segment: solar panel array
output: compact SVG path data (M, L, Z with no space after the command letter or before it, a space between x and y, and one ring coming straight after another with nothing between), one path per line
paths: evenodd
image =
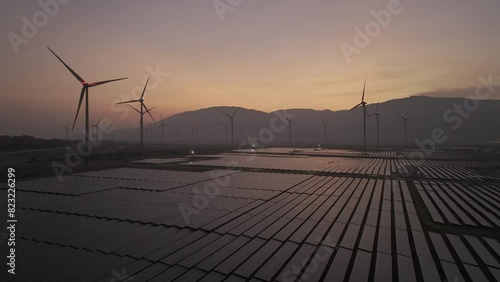
M403 169L420 164L411 159L391 160L367 157L358 159L333 157L296 156L256 156L248 163L261 169L257 172L233 165L203 172L179 171L184 165L176 165L176 170L133 168L123 168L88 172L65 176L62 184L54 177L20 181L17 185L17 216L21 223L18 230L18 273L15 278L26 281L131 281L500 281L500 244L498 240L500 224L500 190L496 179L482 175L456 160L428 160L418 168L422 174L408 178L401 177L398 165ZM235 160L246 161L247 155L222 155L220 159L195 162L191 165L208 167L225 166ZM14 280L2 272L1 281ZM5 184L1 184L1 192L5 197ZM316 166L319 174L311 173Z

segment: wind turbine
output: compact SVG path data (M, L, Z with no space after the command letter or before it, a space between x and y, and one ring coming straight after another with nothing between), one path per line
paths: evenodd
M325 120L323 116L321 116L322 119L322 123L324 131L324 145L323 145L325 148L327 141L327 123L329 122L325 121Z
M409 110L408 108L404 116L402 116L398 115L398 117L404 120L404 133L405 143L404 148L407 148L407 125L408 115L407 117Z
M95 82L90 82L92 83L87 82L72 69L49 47L47 47L58 59L72 74L82 85L82 88L80 96L77 110L72 129L73 131L74 129L81 105L85 96L85 140L89 142L89 97L88 99L89 88L97 86L116 81L127 79L127 77L115 79L101 81Z
M380 98L377 104L375 113L368 115L371 116L375 115L376 116L377 132L377 149L379 149L379 114L380 116L379 109L379 108Z
M96 123L98 124L94 124L93 119L91 124L93 139L94 137L94 141L97 140L97 130L99 129L99 125L102 119L102 118Z
M195 144L195 125L192 125L191 127L192 139L192 143Z
M289 126L289 144L291 147L292 141L292 124L293 118L294 120L296 116L294 116L290 118L285 117L286 120L288 120Z
M257 126L256 138L258 138L260 133L260 127L261 127L259 123L256 124Z
M231 122L231 147L234 148L234 118L235 114L239 111L240 108L237 108L235 112L232 115L222 112L221 113L229 117L229 118Z
M134 109L134 110L140 114L140 122L141 142L141 149L143 149L144 137L143 135L144 131L143 122L144 118L143 117L145 113L148 113L154 122L155 120L151 113L150 112L154 107L150 109L148 109L146 105L144 103L144 96L149 80L149 76L145 85L142 93L140 99L136 100L132 100L120 102L115 104L126 104L139 102L140 104L140 111L130 105L129 106ZM146 109L146 111L143 110Z
M160 126L159 124L158 128L161 128L162 138L162 143L164 143L164 128L168 128L168 127L165 123L164 125L163 119L160 113Z
M149 127L151 135L151 143L153 143L154 139L154 124L151 124Z
M367 149L366 148L366 116L367 118L366 106L367 102L364 101L366 85L366 78L365 80L363 89L361 102L349 110L350 111L360 106L364 107L363 108L363 150Z
M227 147L228 143L228 132L229 118L228 121L227 121L224 123L221 124L225 126L225 143Z
M198 145L200 142L199 127L201 126L197 125L195 126L196 130L196 141Z
M63 129L65 129L65 135L67 141L68 139L68 133L70 130L68 125L64 127L60 127ZM0 135L1 137L1 133Z

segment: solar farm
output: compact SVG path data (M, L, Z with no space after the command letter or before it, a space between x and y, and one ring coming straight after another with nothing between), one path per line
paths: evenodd
M438 151L424 158L416 151L388 151L365 152L345 150L271 148L240 150L217 155L192 155L175 159L161 158L135 160L124 167L76 173L64 176L62 183L56 176L17 181L17 266L16 281L475 281L500 281L500 180L489 172L500 168L500 157L472 152ZM12 281L2 271L1 281ZM0 185L3 194L7 193L6 182Z

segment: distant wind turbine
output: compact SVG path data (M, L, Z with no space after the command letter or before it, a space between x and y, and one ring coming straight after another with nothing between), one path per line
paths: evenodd
M377 104L375 113L368 115L371 116L375 115L376 116L377 132L377 149L379 149L379 118L380 113L379 112L379 108L380 98Z
M323 127L324 131L324 145L322 146L326 146L327 140L327 123L329 122L325 121L325 120L323 116L321 116L322 120Z
M143 137L144 130L144 126L143 122L144 118L143 117L145 113L148 113L154 122L155 120L150 111L147 107L144 102L144 95L149 81L149 77L148 77L142 93L140 99L136 100L132 100L120 102L115 104L126 104L139 102L140 104L140 111L130 105L129 106L134 109L134 110L140 114L140 125L141 145L140 144L142 150L144 146L144 135ZM146 111L143 110L145 109Z
M260 133L260 128L261 128L260 124L257 123L257 128L256 137L257 139Z
M115 127L114 123L111 127L111 140L114 141L114 135Z
M68 133L70 130L69 126L68 125L64 127L62 127L60 128L65 129L65 137L67 141L68 139ZM1 137L1 133L0 135Z
M191 127L192 139L192 143L195 144L195 125L192 125Z
M151 143L153 143L154 139L154 124L152 124L149 126L151 137Z
M294 116L290 118L286 118L285 116L285 119L287 119L289 124L289 144L291 147L292 143L292 122L295 118L297 116Z
M224 123L221 124L225 126L225 144L228 145L228 132L229 118L228 121L227 121Z
M72 74L83 86L81 92L80 96L77 110L72 129L73 131L74 129L81 105L85 96L85 140L89 142L89 97L88 99L89 88L116 81L127 79L127 77L109 80L94 82L90 82L92 83L87 82L72 69L67 65L51 48L47 47L59 60Z
M169 127L165 124L161 114L160 115L160 126L159 124L158 128L161 128L162 139L162 143L164 143L164 128L168 128Z
M404 148L407 148L407 127L408 115L409 109L407 109L406 113L402 116L398 115L399 118L403 119L404 123L404 137L405 139Z
M366 106L367 102L364 101L366 85L366 78L365 80L363 89L361 102L349 110L352 110L360 106L364 107L363 108L363 150L367 149L366 148L366 118L368 114L367 114L366 110Z
M228 114L223 112L220 112L230 118L231 124L231 147L234 148L234 117L239 110L241 108L237 108L235 112L231 115L232 114Z
M97 132L99 129L99 125L102 119L102 117L95 125L92 119L91 125L92 133L94 141L98 140L97 139Z
M200 143L200 139L199 128L201 126L197 125L195 126L196 130L196 141L198 145Z

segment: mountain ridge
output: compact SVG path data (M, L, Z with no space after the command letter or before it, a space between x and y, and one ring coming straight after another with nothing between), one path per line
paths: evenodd
M408 109L408 143L413 144L415 139L421 140L432 138L433 129L442 128L449 138L446 143L454 144L483 143L493 142L499 138L498 129L495 120L500 119L500 100L478 100L478 109L467 112L466 102L472 102L462 98L437 97L423 96L413 96L406 98L401 98L381 102L379 106L380 116L380 145L400 145L404 143L403 121L396 116L403 115ZM258 123L262 131L265 128L271 129L271 121L280 115L287 114L297 116L292 122L292 144L299 145L322 144L324 139L322 117L327 121L327 145L360 145L362 141L362 126L363 118L361 109L332 111L327 109L319 110L303 108L285 109L267 112L252 109L240 108L234 119L234 138L236 143L257 135ZM225 129L223 124L228 120L220 111L231 114L239 107L233 106L215 106L181 113L164 118L164 123L171 127L166 129L165 139L171 142L193 142L216 144L225 144ZM287 122L282 118L278 118L280 130L274 129L271 145L288 144L289 134ZM374 116L367 120L367 141L369 146L374 146L376 142L376 124ZM118 138L134 142L140 138L136 128L119 132ZM366 105L367 112L370 114L375 112L377 102ZM160 142L162 137L159 129L154 132L154 142ZM455 108L460 106L468 115L464 118ZM149 131L145 130L145 140L151 142ZM460 118L461 125L456 128L458 118ZM153 124L156 129L160 125L158 121ZM229 127L229 141L231 132Z

